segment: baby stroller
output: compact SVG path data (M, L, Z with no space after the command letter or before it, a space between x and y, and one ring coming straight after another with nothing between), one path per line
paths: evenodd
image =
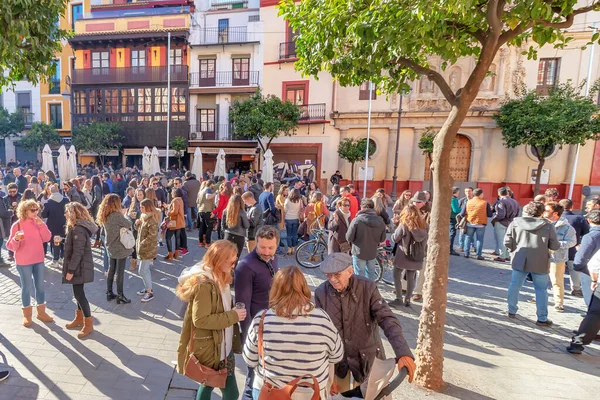
M393 359L382 360L375 358L368 380L355 389L334 396L330 396L329 400L365 399L368 400L379 400L387 398L400 385L407 375L408 371L405 367L401 369L399 373L396 373L397 369L396 361Z

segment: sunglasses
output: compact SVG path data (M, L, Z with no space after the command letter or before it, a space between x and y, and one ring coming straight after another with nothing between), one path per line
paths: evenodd
M39 208L32 208L28 211L34 212L38 212L39 210Z
M347 204L343 204L340 206L345 207L350 207L350 204L345 203Z

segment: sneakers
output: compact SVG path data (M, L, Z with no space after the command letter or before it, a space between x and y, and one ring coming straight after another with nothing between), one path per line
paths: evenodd
M582 290L580 289L575 289L571 291L571 295L575 297L579 297L582 298L583 296Z
M500 262L506 262L506 259L505 259L501 257L497 257L493 259L493 261Z
M206 245L204 243L200 242L199 242L198 246L200 247L204 247Z
M556 305L555 304L554 309L556 312L560 312L561 313L565 311L564 306L562 305Z
M567 352L568 352L572 354L580 354L583 352L584 348L582 345L579 345L572 343L566 348Z
M451 250L450 253L451 256L460 256L460 254L453 250Z
M147 292L141 300L141 302L147 302L151 301L154 297L155 296L151 293Z
M535 324L538 326L543 327L549 327L553 325L553 322L551 320L541 321L537 320Z
M8 370L6 371L1 371L0 374L0 382L3 381L9 377L10 373Z
M183 248L179 249L180 254L179 252L180 257L181 256L184 256L190 252L186 249Z
M143 296L148 292L144 289L141 290L137 292L136 291L136 295L141 296Z
M58 269L59 267L59 262L57 261L53 261L52 266L53 269Z

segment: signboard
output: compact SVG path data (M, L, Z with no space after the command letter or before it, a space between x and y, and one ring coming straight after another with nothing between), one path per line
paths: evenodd
M372 167L368 167L367 174L367 180L373 180L374 174L374 168ZM359 170L359 180L364 181L365 177L365 167L360 167Z
M548 169L542 169L540 184L549 184L549 180L550 170ZM535 168L531 170L530 178L530 182L531 184L535 184L535 182L537 174L537 168Z
M62 146L63 145L71 145L72 143L72 137L70 136L64 136L60 138Z

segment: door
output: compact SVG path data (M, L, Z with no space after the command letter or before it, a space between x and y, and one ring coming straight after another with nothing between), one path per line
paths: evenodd
M470 140L468 137L459 134L456 138L453 148L450 155L450 174L455 182L469 182L470 174L470 168L472 145ZM430 172L429 161L427 159L425 169L425 179L426 181L430 179Z
M199 87L214 87L216 83L216 75L215 71L216 63L216 59L201 59L200 62L199 83Z
M219 19L218 22L218 43L228 43L228 31L229 19Z
M233 59L233 83L232 81L233 86L249 86L249 64L250 58L241 58L239 59Z

